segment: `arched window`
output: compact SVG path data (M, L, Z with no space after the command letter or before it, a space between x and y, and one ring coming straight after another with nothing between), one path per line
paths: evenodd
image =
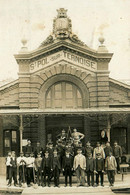
M46 108L82 108L83 106L82 95L80 89L74 84L67 82L58 82L60 83L56 83L50 87L46 94Z

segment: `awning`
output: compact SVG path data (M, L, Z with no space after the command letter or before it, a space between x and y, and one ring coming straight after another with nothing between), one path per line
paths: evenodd
M58 115L59 114L74 114L72 115L83 114L112 114L116 113L117 114L121 113L124 114L130 114L130 108L110 108L105 107L101 108L88 108L82 109L84 108L80 109L6 109L0 110L0 115L28 115L26 114L31 115L41 115L46 114L44 115L54 114Z

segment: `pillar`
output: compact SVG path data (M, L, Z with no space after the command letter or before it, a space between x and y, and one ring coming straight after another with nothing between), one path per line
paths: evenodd
M85 140L85 144L87 141L91 141L91 137L90 126L90 121L89 117L85 116L84 117L84 128Z
M38 129L38 138L40 142L42 147L45 148L46 144L46 136L45 123L45 115L41 115L40 117L39 115Z
M20 118L20 128L19 126L20 134L20 152L22 152L22 146L23 132L23 115L21 113Z

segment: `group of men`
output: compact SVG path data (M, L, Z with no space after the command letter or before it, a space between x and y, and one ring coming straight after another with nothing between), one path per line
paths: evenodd
M87 186L99 186L99 177L100 179L101 186L104 186L104 173L106 172L108 176L108 180L110 184L110 186L114 185L116 170L119 174L120 170L120 163L122 154L121 147L115 141L113 149L108 141L106 142L104 148L98 141L95 148L92 147L89 141L86 144L84 148L81 141L84 137L84 135L74 130L73 134L67 139L65 131L63 130L60 136L57 140L55 147L54 147L52 142L49 142L44 150L40 145L40 142L37 142L37 145L35 149L31 146L31 142L29 139L27 146L24 147L23 151L17 159L15 153L16 152L9 152L6 161L7 173L6 178L8 181L8 186L11 186L12 182L12 178L14 181L14 185L17 186L17 185L21 186L26 183L28 187L35 183L39 186L46 186L50 187L53 178L54 186L60 187L60 180L59 182L60 173L62 172L65 179L65 187L69 184L69 186L72 186L72 176L76 173L77 181L77 186L85 186L86 182L85 175L87 175ZM94 175L96 175L96 180L94 183ZM17 173L18 175L18 182L17 179ZM68 181L69 177L69 182Z

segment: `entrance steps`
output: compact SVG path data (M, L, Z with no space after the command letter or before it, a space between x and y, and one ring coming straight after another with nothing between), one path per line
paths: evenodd
M60 188L54 187L46 187L42 188L44 187L39 187L36 189L32 188L34 187L29 188L25 188L22 193L22 195L30 195L28 194L35 195L41 194L46 195L62 195L60 194L67 195L105 195L103 194L108 195L114 195L114 194L111 190L111 188L107 187L75 187L77 186L69 187L65 187L61 186Z

